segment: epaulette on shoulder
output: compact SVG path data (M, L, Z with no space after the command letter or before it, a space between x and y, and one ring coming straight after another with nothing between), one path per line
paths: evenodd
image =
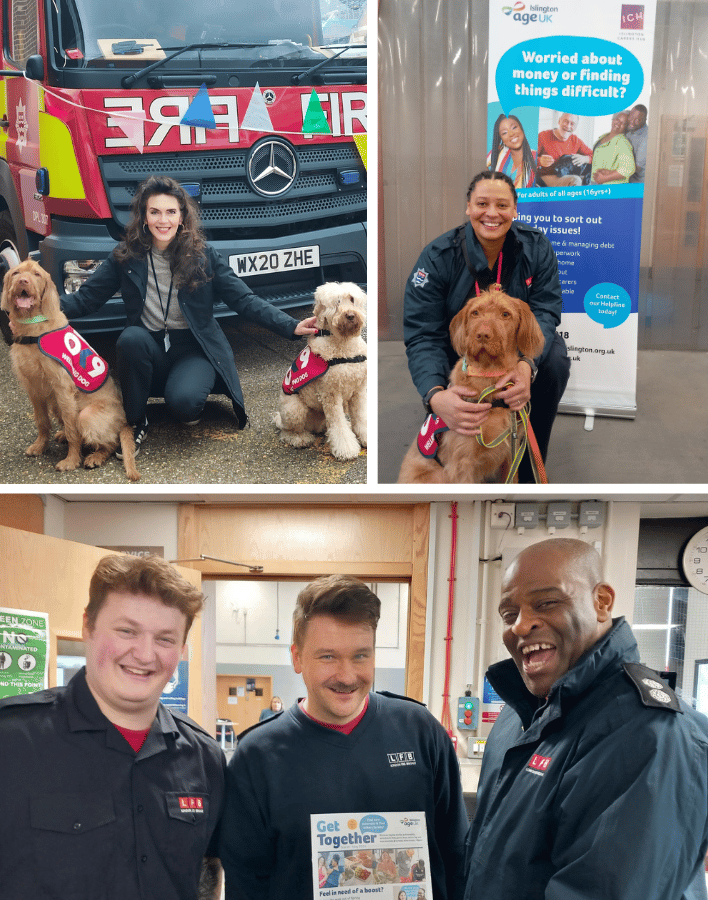
M410 702L415 703L426 708L427 708L426 704L413 698L404 695L400 695L392 692L386 691L378 691L374 693L376 693L389 698L409 701Z
M281 710L273 715L250 726L237 735L237 741L240 741L243 737L256 729L266 725L268 723L277 720L286 710Z
M28 694L13 695L0 699L0 711L9 708L14 708L22 706L43 705L53 703L57 697L57 688L48 689Z
M670 709L677 712L682 712L677 696L657 672L640 663L623 663L623 669L636 688L644 706L653 708Z
M180 710L170 708L169 711L175 719L176 719L192 728L192 730L199 732L214 740L214 736L211 734L204 728Z

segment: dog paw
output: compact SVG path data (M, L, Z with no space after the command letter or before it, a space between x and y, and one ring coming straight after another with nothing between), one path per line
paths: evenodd
M296 432L281 430L280 435L280 440L295 447L304 447L312 445L315 440L315 435L309 432Z
M25 451L25 455L32 456L37 456L42 455L45 451L47 447L48 443L46 440L38 440L31 444Z
M57 463L55 467L57 471L70 471L74 470L79 467L80 463L80 459L73 459L68 457L63 460Z
M353 434L349 435L329 435L329 439L330 449L334 457L341 460L348 460L356 458L359 454L361 448L359 443Z
M95 452L86 457L83 464L85 468L90 469L96 468L101 466L104 462L106 457L104 453Z

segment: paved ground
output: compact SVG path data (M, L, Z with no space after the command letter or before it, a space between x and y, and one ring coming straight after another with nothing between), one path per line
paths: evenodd
M210 396L200 425L188 428L170 419L161 400L150 401L148 416L150 423L148 440L137 459L142 484L366 484L366 451L362 451L357 459L340 463L330 453L323 438L318 438L314 447L294 448L281 442L272 422L283 377L305 341L289 341L244 320L231 318L220 321L233 348L251 426L237 432L231 403L225 396ZM61 473L54 466L67 452L53 441L46 455L37 459L24 456L25 449L37 437L30 402L13 375L7 346L0 341L0 384L3 393L0 408L0 483L13 484L45 483L71 485L128 484L121 462L113 456L101 469ZM113 364L115 335L93 335L88 339L97 351ZM310 314L310 307L290 312L300 320Z

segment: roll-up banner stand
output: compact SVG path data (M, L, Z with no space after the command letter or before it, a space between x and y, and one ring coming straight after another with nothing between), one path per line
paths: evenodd
M635 415L640 250L647 133L652 124L649 102L656 3L628 4L612 0L596 0L591 5L568 0L545 3L489 1L488 166L507 172L515 181L519 197L518 218L548 234L558 259L563 297L561 331L572 359L570 378L560 411L631 418ZM500 117L502 131L517 130L517 119L525 135L526 164L501 142L491 147ZM627 131L621 131L622 117L614 122L620 112L628 112Z

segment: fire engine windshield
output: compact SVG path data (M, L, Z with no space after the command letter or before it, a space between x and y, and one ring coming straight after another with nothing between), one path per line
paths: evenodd
M51 0L50 46L54 47L53 60L56 69L71 70L89 68L140 69L162 59L167 70L191 68L249 67L282 62L306 68L346 47L343 58L350 61L366 54L366 0L197 0L81 0ZM202 46L187 51L170 60L165 59L176 50L195 44ZM205 45L221 44L216 48Z

